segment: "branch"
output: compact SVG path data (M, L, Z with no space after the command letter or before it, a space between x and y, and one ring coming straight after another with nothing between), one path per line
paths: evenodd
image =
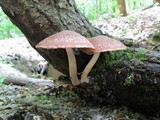
M6 74L2 76L5 78L4 83L7 84L11 84L24 86L29 85L33 85L41 87L47 86L52 87L54 86L52 81L51 80L39 79L27 77L22 76L18 76L14 74Z

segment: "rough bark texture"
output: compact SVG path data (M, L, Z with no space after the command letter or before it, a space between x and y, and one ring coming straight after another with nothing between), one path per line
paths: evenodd
M94 36L98 34L101 34L100 30L95 29L88 21L85 17L81 15L81 14L76 7L74 0L26 0L1 0L0 5L6 14L16 26L20 28L20 29L24 34L27 38L32 47L34 48L47 60L56 68L62 72L66 74L68 74L68 64L67 57L64 50L51 50L49 51L37 49L35 47L41 40L50 35L54 33L56 33L66 29L73 30L87 37ZM85 62L88 62L84 60L86 59L79 61L79 67L79 72L81 72L83 68L80 67L80 66L84 66ZM77 53L77 57L81 54ZM85 57L84 54L80 57Z
M160 107L156 107L160 105L160 53L158 52L156 53L152 52L149 54L149 58L145 61L141 62L135 61L128 62L124 61L124 64L115 64L110 68L98 69L92 72L89 84L83 84L75 89L75 90L80 96L80 97L84 99L90 103L92 103L95 105L102 105L102 106L110 104L113 105L124 105L134 109L134 110L147 114L147 115L158 116L160 115Z
M85 99L93 102L97 104L101 103L103 105L108 104L117 105L126 105L137 110L141 112L146 112L152 115L156 115L160 113L160 98L160 63L159 52L149 54L149 58L145 61L141 62L131 62L126 60L124 63L128 62L127 64L113 65L111 69L107 68L93 71L91 75L91 82L88 84L83 84L76 89L80 96ZM0 5L4 11L10 18L15 25L18 26L28 39L32 47L36 49L35 46L44 38L52 34L60 31L66 29L68 29L76 31L87 37L94 36L102 33L96 29L88 22L86 18L81 15L78 11L73 0L10 0L1 0ZM67 57L64 50L54 50L46 51L37 49L37 51L55 67L59 70L64 73L68 73L68 65ZM78 51L76 54L79 72L83 69L85 65L88 61L90 57Z

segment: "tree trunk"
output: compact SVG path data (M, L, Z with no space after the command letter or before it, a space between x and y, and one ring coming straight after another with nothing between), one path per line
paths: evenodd
M93 27L88 21L78 10L75 4L74 0L40 0L42 1L36 0L1 0L0 5L5 13L11 20L23 33L27 38L32 47L35 49L48 61L57 69L63 73L68 75L68 64L67 57L65 51L65 50L58 49L60 50L44 50L36 49L35 46L43 39L50 35L61 31L66 29L75 31L87 37L95 36L96 35L101 34L101 31ZM82 72L85 63L86 64L87 63L87 59L83 59L83 60L76 62L80 64L78 64L78 72ZM82 57L86 58L85 54L79 54L79 52L78 51L76 55L77 58Z
M127 16L126 5L125 0L117 0L117 1L119 8L120 12L123 16Z

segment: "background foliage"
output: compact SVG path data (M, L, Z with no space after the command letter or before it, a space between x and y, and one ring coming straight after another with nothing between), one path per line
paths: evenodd
M117 0L75 0L78 6L78 7L80 10L89 20L93 20L99 17L100 15L104 14L108 13L106 14L111 14L115 16L120 16L119 9L118 10ZM142 9L153 4L154 2L154 0L126 0L127 12L129 12L129 13L134 11L135 10Z
M77 6L83 15L84 14L89 20L93 20L97 19L100 15L107 14L109 16L115 17L120 16L119 9L118 10L117 0L75 0L77 5ZM9 38L13 38L23 36L23 35L19 29L14 25L12 23L9 19L3 12L0 8L0 40L2 39ZM152 2L155 0L126 0L127 6L127 12L130 12L134 10L145 8L145 7L150 5L154 3Z
M9 18L5 15L1 9L0 10L0 39L11 38L22 36L22 34L20 30L14 25L12 23Z

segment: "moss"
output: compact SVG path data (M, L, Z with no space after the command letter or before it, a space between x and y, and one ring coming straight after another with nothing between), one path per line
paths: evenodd
M140 48L135 51L127 49L129 50L125 50L121 51L108 52L104 54L103 53L103 58L102 57L99 59L103 59L103 63L101 60L102 65L101 63L100 68L100 69L105 68L105 69L108 68L113 68L114 66L127 65L131 63L133 61L143 61L147 59L147 51L145 49L141 48Z
M0 85L4 84L4 82L5 78L4 77L0 75Z
M144 48L138 48L137 51L133 52L132 59L136 61L143 61L147 59L149 57L147 55L148 51Z
M66 97L64 96L73 97L77 97L77 94L73 91L63 91L59 92L59 95L57 96Z
M38 101L42 103L46 103L49 99L49 96L43 95L37 97Z
M153 36L153 41L158 42L160 41L160 31L157 31Z
M124 82L124 86L130 86L135 84L134 80L134 76L132 72L130 75L126 77Z

